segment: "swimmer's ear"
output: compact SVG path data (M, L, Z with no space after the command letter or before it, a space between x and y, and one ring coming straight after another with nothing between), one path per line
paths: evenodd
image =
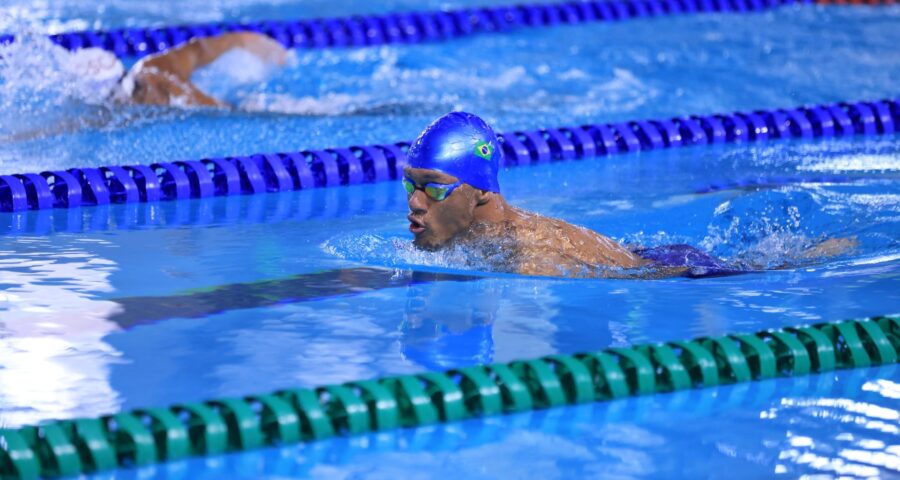
M475 193L476 206L481 206L487 204L493 196L492 192L490 192L478 189L474 189Z

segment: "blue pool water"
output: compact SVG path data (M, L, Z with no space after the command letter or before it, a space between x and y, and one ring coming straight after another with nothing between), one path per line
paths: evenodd
M900 312L900 145L894 136L689 148L506 170L500 180L513 205L579 223L632 245L693 244L731 261L791 268L724 278L641 281L532 278L469 270L452 255L426 254L409 249L403 190L393 183L231 198L0 214L0 425L12 427L53 419L100 415L127 409L561 353ZM424 45L299 52L295 64L281 72L250 72L263 83L241 83L234 56L198 75L197 84L246 108L236 112L162 110L86 105L78 82L53 85L60 72L27 70L24 56L0 59L0 135L10 136L79 118L83 123L25 140L0 140L1 173L372 143L412 138L432 118L453 107L481 113L502 130L896 96L900 9L793 7L760 14L694 16L523 31ZM900 371L891 366L618 401L173 463L112 474L117 478L441 478L462 473L469 477L717 478L725 472L736 478L813 475L888 476L900 473ZM112 13L85 11L73 1L52 11L12 7L10 25L70 26L196 21L198 13L165 2L149 17L135 4L114 1ZM288 2L270 8L249 2L220 2L209 15L253 19L289 12L295 16L351 13L322 2L307 10ZM856 237L855 251L811 264L797 264L799 251L830 237ZM46 47L37 41L14 48L33 59L46 60ZM727 188L706 194L710 187L746 181L763 184L758 188ZM397 1L373 9L423 8ZM769 185L774 177L793 177L788 185Z

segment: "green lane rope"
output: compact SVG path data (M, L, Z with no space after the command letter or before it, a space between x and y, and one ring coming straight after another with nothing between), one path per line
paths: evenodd
M269 394L187 403L165 408L142 409L94 418L57 421L14 429L0 429L0 479L28 479L79 475L124 467L134 467L193 456L203 456L357 434L626 397L853 368L896 363L900 352L900 314L735 335L634 346L573 355L552 355L536 359L345 383L308 389L288 389Z

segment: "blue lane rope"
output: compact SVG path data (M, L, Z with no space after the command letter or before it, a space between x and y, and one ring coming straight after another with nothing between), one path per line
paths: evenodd
M157 163L146 165L90 167L0 176L0 211L17 211L182 199L284 191L396 180L406 163L406 150L410 143L403 141L389 144L365 145L285 153L274 153ZM697 145L751 142L780 139L806 139L891 134L897 131L900 124L900 100L887 99L879 101L818 105L796 108L677 117L663 120L639 120L605 124L506 132L499 135L504 153L504 167L572 160L589 157Z
M53 42L71 50L89 47L105 48L120 57L141 57L174 47L190 40L235 31L254 31L268 35L289 48L361 47L388 44L405 44L440 41L474 34L504 32L515 29L590 22L608 22L639 18L709 12L726 12L741 13L765 10L789 4L811 4L814 0L582 0L559 3L545 3L438 11L430 11L288 21L229 22L143 28L132 28L67 32L50 36ZM0 44L14 41L14 35L0 35Z
M0 215L0 235L47 235L62 232L108 231L115 230L199 227L229 224L271 224L289 221L297 222L338 220L360 215L377 215L406 209L406 196L391 182L373 185L379 190L371 199L361 195L348 195L341 189L320 189L307 195L288 192L280 195L242 195L210 197L193 201L110 204L87 208L28 210Z

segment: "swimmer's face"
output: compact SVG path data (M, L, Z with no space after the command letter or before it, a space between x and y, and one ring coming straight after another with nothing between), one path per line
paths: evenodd
M408 203L410 213L408 217L410 224L409 230L414 234L414 244L420 248L432 250L440 248L459 234L465 232L474 221L474 211L478 201L477 196L478 190L464 183L441 201L434 200L421 189L417 189L409 198ZM434 170L411 168L404 168L404 174L417 185L421 186L431 183L451 185L459 181L456 177Z

